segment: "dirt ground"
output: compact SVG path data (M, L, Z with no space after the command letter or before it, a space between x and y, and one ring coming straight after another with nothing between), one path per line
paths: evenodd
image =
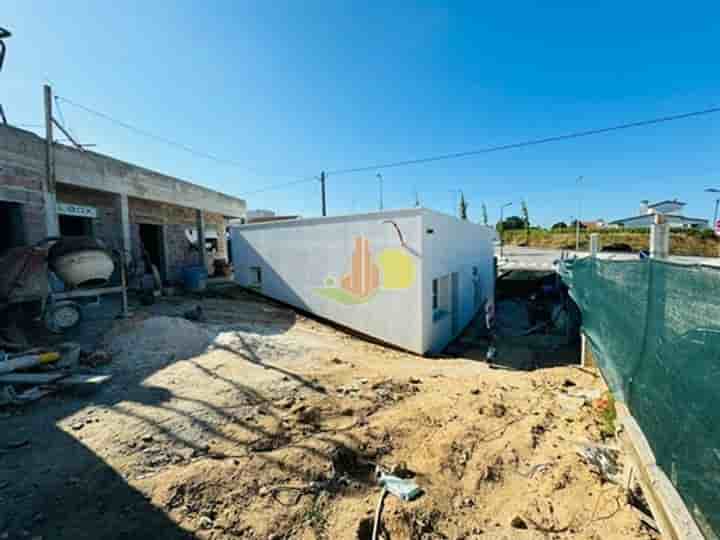
M596 373L571 366L529 371L492 370L486 363L460 358L423 358L371 344L241 292L228 297L168 298L151 307L135 306L133 319L118 321L101 339L101 346L114 352L112 362L95 370L113 374L113 381L91 394L58 393L26 407L0 411L0 538L62 539L100 538L317 539L370 539L375 508L381 491L375 480L375 467L412 476L425 493L411 503L389 496L385 499L379 539L619 539L656 537L641 522L621 486L604 480L577 452L589 443L614 444L601 438L602 422L591 402L606 390ZM203 323L175 318L201 304Z

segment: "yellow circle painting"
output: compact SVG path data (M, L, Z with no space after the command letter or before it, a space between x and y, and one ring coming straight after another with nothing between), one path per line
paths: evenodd
M414 260L403 249L384 249L377 257L377 262L380 267L382 276L382 285L383 289L408 289L414 282L416 274L416 268Z

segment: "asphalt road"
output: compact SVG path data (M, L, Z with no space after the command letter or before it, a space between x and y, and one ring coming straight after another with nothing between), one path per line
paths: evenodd
M498 258L498 268L503 270L512 269L526 269L549 270L555 269L553 263L561 258L562 252L556 249L531 248L512 246L503 246L503 257L500 256L500 248L496 246L496 254ZM676 263L690 265L703 265L720 267L720 257L705 257L671 256L668 260ZM635 253L600 253L599 258L613 260L636 260L639 256ZM589 256L588 252L565 251L565 257L571 257L575 256L582 257Z

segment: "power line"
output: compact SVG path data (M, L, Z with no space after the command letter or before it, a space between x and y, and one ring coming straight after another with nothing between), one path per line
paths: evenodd
M213 161L220 164L244 168L248 170L246 166L240 162L219 157L215 155L199 150L177 141L172 140L160 135L155 134L118 119L114 118L107 114L88 107L61 96L55 96L56 100L60 100L72 106L95 116L116 124L126 129L135 133L179 149L196 156ZM261 176L257 172L249 171L254 175Z
M314 177L310 178L306 178L300 179L286 183L282 184L278 184L259 189L254 191L248 192L240 193L240 195L244 196L257 194L272 190L280 189L300 184L318 181L318 178Z
M533 139L525 141L490 147L482 149L441 155L423 158L365 166L353 168L341 169L327 172L327 175L339 175L370 171L425 163L444 160L458 159L470 156L508 150L583 137L621 130L657 124L720 112L720 107L707 109L635 122L627 123L609 127L593 129L538 139Z
M615 131L657 124L720 112L720 107L706 109L674 115L659 117L641 121L626 123L609 127L592 129L538 139L533 139L525 141L490 147L482 149L395 162L384 163L375 165L335 170L327 172L327 176L348 174L427 163L437 161L456 159L477 155L502 151L584 137ZM286 183L270 186L251 193L258 193L286 187ZM302 182L298 181L289 185Z

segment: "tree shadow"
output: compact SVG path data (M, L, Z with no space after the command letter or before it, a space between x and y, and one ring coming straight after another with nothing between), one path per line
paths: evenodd
M197 429L207 432L208 437L222 438L239 447L247 447L248 441L230 439L202 414L213 415L225 423L233 422L261 437L275 436L273 432L243 420L226 409L205 401L178 395L165 388L143 384L144 380L156 371L181 360L190 359L191 355L179 355L141 369L134 366L113 371L113 382L91 394L77 395L67 391L3 413L0 420L0 533L7 532L9 539L33 535L57 539L122 539L139 538L178 539L195 538L194 534L180 527L161 509L154 506L144 493L128 484L127 473L116 470L82 441L88 431L81 422L66 431L58 426L64 419L75 416L85 417L84 422L107 422L101 413L105 409L152 427L179 447L193 448L198 455L221 459L228 456L208 455L207 449L173 429L173 417L158 420L157 414L173 415ZM111 302L102 307L91 307L102 315L83 330L71 336L85 345L94 344L111 326L120 307ZM245 397L247 402L262 406L271 414L278 415L270 401L257 390L223 377L198 363L192 363L206 375L220 378ZM264 332L283 333L295 324L293 311L275 307L276 313L260 322L252 319L253 309L246 309L248 321L263 325ZM319 392L317 385L289 371L271 367L305 387ZM148 414L128 410L122 402L138 402L152 411ZM176 315L182 315L183 305L197 303L194 299L184 300L168 307ZM247 360L268 367L246 342ZM185 411L181 406L183 402L196 408ZM96 411L88 421L88 409ZM293 474L301 475L303 470L292 470ZM117 429L108 422L107 430ZM263 459L273 459L269 453ZM230 302L228 319L233 306ZM254 307L260 303L253 299Z

